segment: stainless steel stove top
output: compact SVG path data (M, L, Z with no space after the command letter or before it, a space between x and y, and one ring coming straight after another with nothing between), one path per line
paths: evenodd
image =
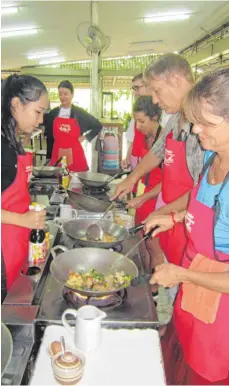
M148 327L152 327L156 328L158 326L158 322L155 308L151 292L151 287L147 284L143 284L141 285L127 288L127 297L121 306L107 311L107 316L102 325L121 327L137 327L141 328ZM61 315L69 306L64 298L62 293L63 289L63 286L57 282L51 275L49 275L45 284L42 297L39 303L40 307L39 312L37 316L37 320L42 321L47 321L57 323L61 323ZM143 274L143 266L140 255L138 251L130 256L137 266L139 270L139 275ZM127 252L137 241L138 237L132 237L125 241L123 247L123 253Z

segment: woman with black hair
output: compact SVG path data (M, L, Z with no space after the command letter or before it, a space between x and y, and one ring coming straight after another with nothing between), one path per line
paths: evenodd
M21 75L22 76L12 75L1 83L1 141L2 145L1 158L1 236L2 272L5 272L5 277L2 277L3 281L2 292L2 302L7 291L11 286L23 267L28 257L28 251L30 228L42 229L45 224L45 211L37 212L29 211L30 197L28 188L28 184L32 171L32 153L26 153L23 148L18 138L19 131L25 134L31 134L43 121L43 115L48 107L48 95L44 84L37 79L31 76Z
M82 145L81 145L83 141L88 140L89 142L97 135L98 135L102 128L102 124L95 118L82 109L72 104L73 95L74 91L73 86L68 80L61 82L58 87L59 95L61 106L54 109L48 114L45 126L45 131L47 138L47 158L51 159L50 164L53 165L61 156L66 156L69 170L76 172L84 171L88 171L88 166Z

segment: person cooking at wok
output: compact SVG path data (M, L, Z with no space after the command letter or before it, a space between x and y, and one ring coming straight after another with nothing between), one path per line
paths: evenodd
M61 157L66 156L67 160L68 170L76 172L88 171L88 166L82 145L82 143L86 140L90 142L98 135L102 128L102 124L95 118L82 109L72 104L74 89L72 84L67 80L61 82L58 87L59 95L61 106L50 111L46 118L45 127L45 134L47 138L47 158L51 160L49 165L54 165Z
M165 264L156 267L156 272L151 279L151 285L156 283L165 287L180 286L174 307L174 315L162 340L165 368L168 384L204 385L213 384L229 385L229 379L229 68L224 68L207 75L191 89L184 102L184 111L188 120L194 123L193 132L198 135L201 144L206 151L205 156L205 164L199 184L191 190L188 210L172 215L158 216L146 222L146 233L157 224L161 227L154 234L172 228L176 222L185 221L188 241L180 266Z
M45 211L37 212L29 211L30 197L28 185L32 171L32 153L26 153L23 148L18 138L19 131L27 135L32 133L43 121L43 115L48 107L48 93L43 83L34 77L25 75L11 75L1 84L1 141L2 145L1 158L1 258L2 280L2 301L26 262L28 258L29 237L31 229L42 229L45 225Z

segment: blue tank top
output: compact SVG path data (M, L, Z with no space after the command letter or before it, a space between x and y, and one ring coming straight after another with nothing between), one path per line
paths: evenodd
M221 211L217 222L215 228L215 244L216 250L226 253L229 253L229 182L224 187L219 197ZM197 200L210 208L214 205L214 201L215 195L217 195L220 189L222 184L212 185L208 184L207 178L209 167L205 173L202 179L197 196ZM204 163L206 163L213 153L210 151L206 151Z

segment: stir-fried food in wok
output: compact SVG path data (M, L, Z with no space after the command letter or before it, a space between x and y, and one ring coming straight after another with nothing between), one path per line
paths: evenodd
M103 233L101 241L100 239L96 241L99 241L97 242L111 243L116 241L116 237L113 236L109 234ZM87 238L86 237L82 237L81 240L87 240Z
M67 286L72 288L76 290L89 290L101 292L106 291L112 291L117 289L121 287L129 287L132 276L127 274L123 271L118 271L113 274L105 275L98 272L94 269L92 269L86 272L81 272L77 273L70 271L69 277L66 283Z

